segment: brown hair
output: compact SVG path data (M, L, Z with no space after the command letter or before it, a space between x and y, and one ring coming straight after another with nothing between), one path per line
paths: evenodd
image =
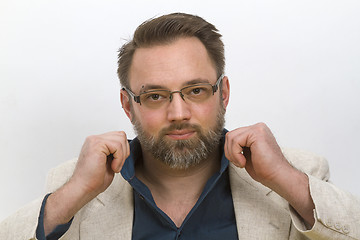
M224 72L225 59L224 54L224 45L221 39L221 36L215 26L209 23L200 17L183 13L173 13L171 14L165 15L143 22L136 30L132 40L123 45L119 50L118 59L118 70L117 70L121 85L130 89L129 78L129 69L130 69L134 53L138 48L156 46L154 45L168 44L181 37L197 37L204 45L215 66L218 77Z

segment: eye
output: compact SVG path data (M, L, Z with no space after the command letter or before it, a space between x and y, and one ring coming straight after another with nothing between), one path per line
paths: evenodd
M183 88L182 92L185 96L188 99L192 101L199 101L207 99L210 95L211 96L212 91L212 86L209 84L198 84L194 85Z
M158 100L160 97L160 95L158 94L152 94L148 97L152 100Z
M162 101L167 99L168 92L166 91L155 91L151 92L143 93L142 96L143 101L150 102L157 102Z
M196 95L201 93L202 91L202 89L200 88L194 88L193 90L192 88L192 93Z
M191 88L189 88L189 90L188 94L191 95L195 96L204 95L208 94L209 89L207 87L209 86L195 86Z
M149 101L157 101L161 99L162 97L160 94L156 93L150 93L152 94L147 94L146 96L146 100Z

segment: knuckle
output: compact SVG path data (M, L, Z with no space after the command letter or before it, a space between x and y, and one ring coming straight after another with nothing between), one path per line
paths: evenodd
M233 137L237 135L236 130L232 130L234 131L230 131L226 133L226 137L230 140L233 138L235 138Z
M258 122L255 126L255 130L260 133L264 133L267 132L268 127L267 126L265 123L261 122L259 124Z
M230 132L228 132L225 134L225 138L228 139L230 136Z
M117 134L118 136L126 139L127 137L125 132L123 131L118 131Z
M91 147L97 146L103 143L102 142L102 141L100 137L96 135L93 135L86 137L85 143L90 147L93 148Z
M259 128L266 128L267 126L264 122L260 122L255 125L256 126Z
M96 142L98 137L95 135L91 135L87 137L86 138L86 142L88 142L92 143Z
M119 134L125 136L126 136L126 133L123 131L119 131Z

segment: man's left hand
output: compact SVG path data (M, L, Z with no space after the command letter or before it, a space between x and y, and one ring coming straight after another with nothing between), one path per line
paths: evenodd
M224 150L226 158L239 168L245 168L249 175L255 180L275 191L281 196L288 201L291 206L303 217L306 222L312 226L315 221L313 214L314 204L311 197L309 187L309 181L307 175L291 166L283 154L274 137L269 128L263 123L259 123L254 125L246 127L242 127L229 132L226 134Z
M243 168L244 166L246 170L253 179L271 188L271 183L277 181L277 177L287 171L292 170L292 166L288 163L269 128L263 123L259 123L254 125L246 127L242 127L229 132L226 135L225 147L224 148L227 159L237 166Z

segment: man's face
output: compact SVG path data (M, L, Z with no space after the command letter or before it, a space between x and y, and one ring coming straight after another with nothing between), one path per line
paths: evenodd
M201 102L192 102L187 99L183 100L179 93L174 93L172 101L159 108L149 108L144 105L133 102L129 114L139 139L144 150L150 152L152 156L162 161L172 168L184 169L199 163L217 149L224 123L224 115L228 97L228 86L227 78L224 78L223 91L222 97L219 90L205 101ZM137 49L134 55L132 65L130 69L130 88L137 95L145 91L160 88L175 91L194 83L203 82L214 85L217 79L216 70L203 44L196 38L181 38L170 44Z

